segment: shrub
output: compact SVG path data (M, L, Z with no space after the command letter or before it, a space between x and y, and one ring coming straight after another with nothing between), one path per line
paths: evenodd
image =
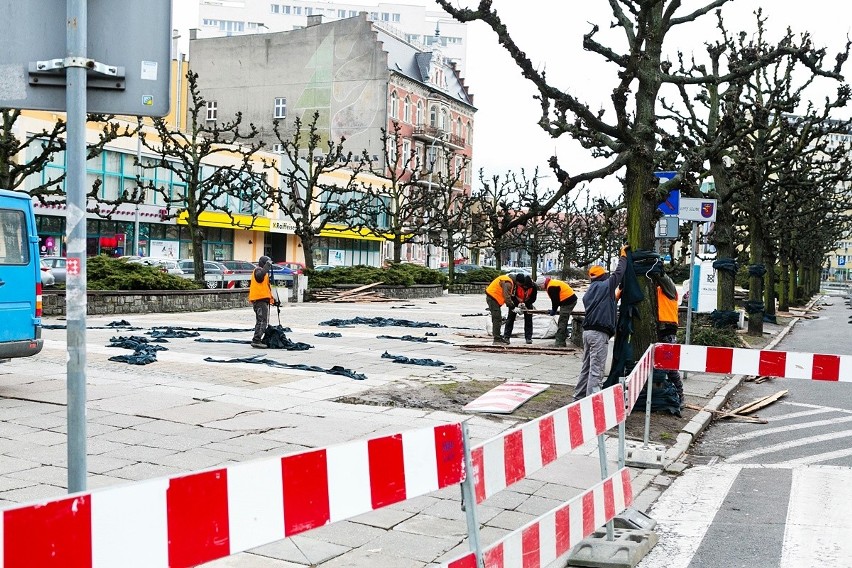
M696 345L727 347L743 347L742 341L736 329L728 327L724 328L715 327L709 317L703 314L694 314L692 324L692 332L690 338L690 343ZM678 342L683 343L685 339L685 330L682 329L678 331Z
M674 282L682 282L690 278L690 266L687 264L671 264L666 267L666 272Z
M384 269L376 267L362 265L346 267L338 267L323 271L306 270L310 288L320 288L331 287L335 285L363 285L380 282L390 286L411 286L417 284L440 284L446 287L446 276L439 272L422 266L410 264L394 264L390 268Z
M495 268L487 267L483 267L483 268L472 270L463 274L455 274L455 283L459 284L482 283L489 283L502 274L503 273Z
M99 255L87 259L87 288L94 290L191 290L201 288L198 284L192 280L162 272L157 268L141 264L129 263L123 260L108 257L104 255Z

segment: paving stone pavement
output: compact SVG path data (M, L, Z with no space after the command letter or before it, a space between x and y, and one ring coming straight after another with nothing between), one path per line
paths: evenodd
M458 420L467 420L473 443L480 442L518 424L512 417L473 416L462 413L336 403L334 399L402 381L440 382L479 379L533 380L573 385L579 372L580 356L576 351L561 356L479 353L461 350L456 344L491 341L459 335L483 334L487 321L484 296L445 296L439 299L406 301L409 308L391 309L403 303L341 304L290 304L281 309L281 323L294 329L287 337L315 345L310 351L259 351L243 344L195 342L192 338L169 340L156 363L142 367L107 361L124 350L106 347L111 336L144 333L97 329L87 330L87 458L89 489L213 467ZM402 568L434 566L467 549L464 511L460 509L459 488L452 487L208 564L221 568L324 566L330 568L365 566ZM66 487L65 414L66 331L44 330L45 347L41 355L0 364L0 507L63 495ZM597 448L590 444L491 498L479 508L483 543L491 542L600 480ZM90 327L125 318L134 326L253 327L253 312L248 308L228 311L88 317ZM233 358L260 354L282 362L324 366L341 365L367 375L366 380L250 364L205 363L204 357ZM321 320L381 316L442 323L446 328L425 329L321 326ZM454 366L456 370L400 365L379 357L384 351L414 357L430 357ZM377 339L376 335L422 335L426 330L454 344L416 343ZM634 471L636 492L648 484L656 471ZM239 333L202 333L202 337L249 339L251 331ZM615 468L616 440L607 439L610 472ZM342 338L315 338L319 331L339 331ZM57 318L46 318L45 324L62 324ZM483 317L460 317L477 310Z

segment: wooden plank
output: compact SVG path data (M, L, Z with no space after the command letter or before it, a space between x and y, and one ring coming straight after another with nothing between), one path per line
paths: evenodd
M767 420L745 415L736 414L729 412L707 408L691 404L687 404L683 407L698 411L705 411L709 412L715 416L721 418L727 418L744 422L764 424L768 423Z
M765 407L773 403L788 393L788 390L783 390L771 395L758 399L729 412L736 414L748 414Z
M337 294L337 297L343 297L351 295L361 291L369 289L379 285L384 284L384 283L380 281L353 289L344 291Z

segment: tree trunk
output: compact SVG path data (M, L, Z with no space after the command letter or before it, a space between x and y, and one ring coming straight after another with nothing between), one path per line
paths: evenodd
M455 282L455 246L451 243L451 239L448 239L447 245L448 263L448 279L449 285L453 285Z
M775 315L776 282L775 267L776 260L774 256L770 254L766 254L765 259L767 271L765 282L764 299L765 308L764 313L770 315Z
M717 216L713 232L713 243L717 250L717 259L735 259L737 254L734 238L733 200L723 198L729 193L726 169L720 158L711 161L710 168L720 197L717 208ZM717 309L721 311L733 311L735 306L734 295L736 273L725 270L717 270L718 283L717 288Z
M750 223L750 265L763 265L763 237L762 224L759 218L759 210L756 206L752 211ZM749 302L753 307L763 302L763 276L749 273ZM764 310L754 311L749 310L749 316L748 335L762 337L763 333L763 318ZM758 193L755 188L755 196Z
M393 243L393 262L397 264L401 263L402 249L403 245L402 238L402 234L395 233Z
M197 219L191 219L188 215L187 219L191 238L192 248L191 253L193 260L193 269L195 281L206 287L204 265L203 245L204 239L204 235L202 230L197 224Z
M788 259L786 254L782 253L780 265L781 271L779 289L779 311L789 311L790 302L789 287L790 274L789 271L790 268Z
M313 231L309 230L296 235L300 238L303 250L305 266L307 269L314 270L314 262L313 249L315 245L315 237Z

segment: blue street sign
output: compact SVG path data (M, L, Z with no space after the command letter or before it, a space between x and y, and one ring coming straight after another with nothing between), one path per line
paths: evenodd
M658 208L664 215L679 216L679 203L680 199L679 190L676 189L671 191L665 201L658 205ZM676 176L677 172L671 171L662 171L658 172L654 172L654 176L663 180L669 180Z

